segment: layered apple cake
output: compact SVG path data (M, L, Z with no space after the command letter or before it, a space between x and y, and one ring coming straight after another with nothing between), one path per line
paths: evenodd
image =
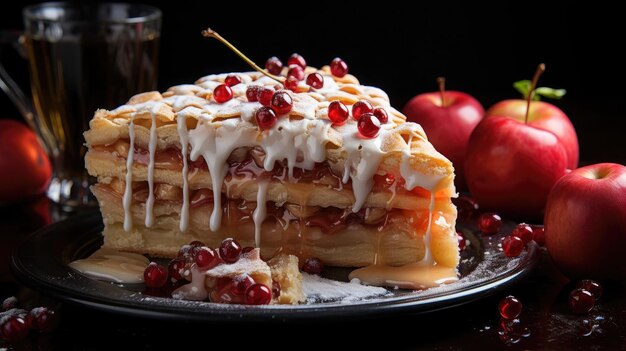
M226 238L234 238L244 246L259 247L264 260L282 253L305 259L313 256L329 266L377 268L370 272L391 272L393 267L434 266L453 272L459 261L455 228L456 210L450 200L455 194L452 163L435 150L418 124L406 122L405 117L391 106L387 95L378 88L361 85L353 75L333 76L327 66L319 70L308 66L304 71L321 79L317 89L300 82L286 90L274 80L258 72L208 75L191 84L175 86L163 93L149 92L136 95L124 105L112 110L97 110L85 135L87 145L86 168L99 182L91 188L98 200L104 221L104 247L160 257L175 257L182 244L199 240L215 248ZM422 285L398 278L382 279L356 274L364 283L417 287Z

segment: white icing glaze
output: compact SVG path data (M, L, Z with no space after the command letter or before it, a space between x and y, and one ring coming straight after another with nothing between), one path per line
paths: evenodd
M405 179L405 189L410 191L419 186L432 192L443 178L439 176L423 174L415 171L410 167L411 145L413 136L410 134L407 144L407 148L404 153L400 168L401 177Z
M227 160L230 155L236 148L255 145L256 131L251 129L238 128L237 122L230 120L223 121L218 129L215 124L211 123L210 118L206 118L199 121L195 129L189 132L189 140L192 147L190 157L191 161L196 161L201 155L207 163L212 183L212 188L215 193L213 211L210 218L210 229L215 232L220 228L222 215L222 207L220 194L225 176L228 173Z
M261 226L266 217L266 199L267 187L270 182L266 180L258 182L257 199L257 204L253 214L253 219L255 226L255 244L257 248L260 248L261 240Z
M434 194L435 193L431 192L429 207L429 215L427 227L426 231L424 235L424 239L425 251L424 256L420 262L421 265L425 265L430 266L434 264L434 260L432 256L431 243L431 234L432 220L435 201Z
M132 170L134 151L134 141L135 137L134 126L134 117L132 114L129 125L129 150L127 158L126 166L125 189L123 197L124 219L124 229L127 233L131 230L133 225L132 220L132 215L130 209L132 202Z
M348 155L344 167L344 172L342 180L345 184L351 178L355 202L352 208L353 212L357 212L361 209L373 187L374 183L373 177L385 153L380 148L381 138L365 139L360 136L356 127L357 123L352 118L349 122L342 126L337 128L343 138L343 146ZM383 129L381 133L387 132Z
M159 105L155 104L150 110L151 120L149 147L148 177L148 185L149 193L148 197L146 201L145 214L145 226L149 228L153 226L154 222L154 214L153 210L154 204L154 162L156 150L157 137L156 136L156 124L155 111Z
M188 173L188 162L187 158L188 144L188 132L186 122L187 115L182 112L178 114L177 123L177 129L181 145L181 154L183 162L182 176L183 184L183 201L180 214L180 220L179 227L181 232L186 232L189 224L189 196Z

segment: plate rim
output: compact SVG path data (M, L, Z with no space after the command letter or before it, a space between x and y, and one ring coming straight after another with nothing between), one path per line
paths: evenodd
M80 227L92 222L101 223L100 211L94 211L74 215L64 220L48 225L26 236L14 249L10 258L11 271L18 281L36 290L64 301L103 311L146 318L192 321L219 321L230 320L263 321L309 320L332 317L337 318L354 318L407 313L430 313L463 305L490 296L513 285L533 271L539 261L540 248L534 243L529 244L525 254L514 268L486 281L461 287L457 290L444 292L425 299L419 296L404 295L400 296L362 300L357 303L335 303L291 305L250 306L242 305L223 305L207 302L194 302L184 301L179 304L194 304L195 308L174 306L168 297L168 304L156 304L162 298L150 296L149 304L144 301L134 301L127 299L136 294L128 290L124 300L114 299L104 295L96 295L65 288L60 284L44 279L26 265L22 253L26 245L34 239L48 235L67 226ZM94 280L71 270L60 258L53 255L51 259L66 273L84 279ZM84 232L101 232L101 224L96 228ZM110 286L117 286L113 283L98 282ZM198 304L204 308L197 308Z

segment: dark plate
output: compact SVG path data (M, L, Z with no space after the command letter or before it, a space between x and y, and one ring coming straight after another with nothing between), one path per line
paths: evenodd
M471 244L462 252L462 261L459 267L461 278L458 282L436 288L421 291L391 290L388 295L357 300L325 301L314 299L306 304L294 306L279 305L261 306L226 305L205 302L185 301L149 296L141 293L143 284L125 285L103 282L88 278L70 269L67 264L76 259L86 257L102 245L102 220L100 214L95 212L79 215L44 228L34 233L18 246L11 259L11 266L17 278L30 287L63 300L107 311L143 317L186 320L280 320L299 320L334 317L354 318L394 313L426 313L463 304L491 295L513 284L531 271L539 259L539 248L531 243L519 258L509 259L503 255L499 246L502 235L486 236L477 235L469 226L458 225ZM337 269L327 271L327 277L345 281L348 270ZM509 223L501 232L508 233L513 225Z

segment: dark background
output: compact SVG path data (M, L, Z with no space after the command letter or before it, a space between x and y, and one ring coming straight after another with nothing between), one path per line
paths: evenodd
M607 161L626 163L626 111L623 85L626 80L626 54L622 53L626 35L626 27L620 11L598 2L591 4L517 2L509 4L488 5L448 2L405 5L386 0L371 7L339 1L327 2L258 2L250 3L209 1L195 2L143 0L162 9L164 13L160 57L159 88L163 90L172 85L190 82L206 74L226 71L249 70L248 66L218 42L200 37L200 30L209 26L221 33L261 66L269 56L276 55L284 61L293 51L302 54L310 65L321 66L340 55L349 65L351 71L363 84L379 86L388 92L394 105L399 108L415 94L436 89L435 77L445 74L450 89L471 93L487 108L499 100L519 97L510 84L516 80L530 79L538 63L545 62L548 68L539 85L568 89L564 100L554 102L568 114L577 130L581 146L581 160L585 163ZM0 13L0 26L6 28L22 28L21 9L32 1L6 5ZM24 87L28 85L26 66L15 54L7 52L3 60ZM18 118L18 114L4 95L0 93L0 118Z

